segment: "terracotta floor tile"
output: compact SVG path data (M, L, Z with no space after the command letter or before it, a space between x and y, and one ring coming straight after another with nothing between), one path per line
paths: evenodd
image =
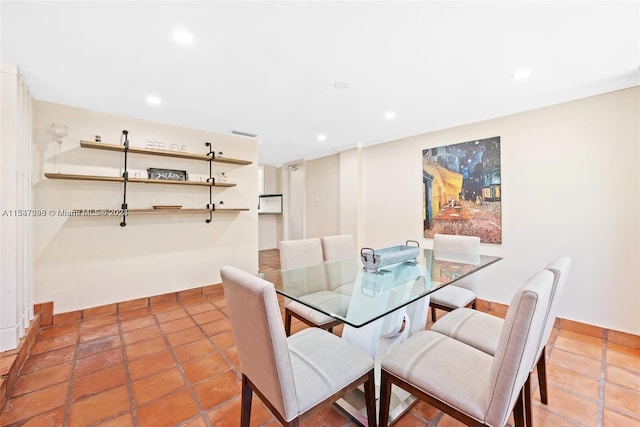
M76 350L76 346L69 346L63 348L29 356L23 369L22 373L29 373L34 371L70 361L73 359Z
M107 315L93 318L82 321L80 327L81 334L86 330L108 325L110 326L117 325L119 318L118 314L110 314L112 315Z
M238 396L216 407L208 413L208 417L213 427L236 427L240 418L241 404L241 398ZM255 427L261 426L266 422L274 417L254 393L252 401L252 406L250 422L250 426Z
M181 331L186 329L191 328L196 326L195 322L189 317L182 318L171 321L161 323L161 328L165 334L169 334L174 332Z
M410 410L414 415L419 417L425 420L431 420L435 418L440 412L438 409L422 401L418 401Z
M198 415L186 421L184 421L180 423L180 427L207 427L208 425L202 415Z
M45 328L41 330L38 336L38 340L45 340L63 336L69 335L77 337L80 327L80 323L68 323L70 324L58 325L54 326Z
M548 386L548 402L547 409L571 421L587 426L596 426L598 417L598 406L597 402L591 401L572 393L563 391L553 386ZM534 399L538 402L540 401L539 388L534 395Z
M223 319L202 325L201 327L206 334L210 336L226 331L231 331L231 323L227 319Z
M208 302L206 302L201 304L193 305L186 307L186 311L191 315L193 316L199 314L199 313L203 313L211 311L216 309Z
M640 392L635 391L609 383L605 384L604 402L605 406L623 412L633 414L637 414L640 418Z
M347 421L344 415L337 410L334 406L330 405L315 410L308 414L304 414L301 418L301 427L313 427L325 425L344 425Z
M230 347L234 345L234 342L232 334L230 331L227 331L210 337L213 342L220 348L226 348Z
M125 344L131 344L156 337L161 334L160 328L156 324L132 330L127 332L123 332L122 336Z
M4 409L0 415L0 425L7 426L21 420L25 420L52 410L52 409L60 407L65 403L68 387L68 383L62 383L27 394L12 398L7 402Z
M30 354L37 354L53 350L62 348L76 344L78 340L78 333L73 334L67 334L52 338L48 339L41 340L37 340L32 349Z
M175 367L175 363L171 354L168 350L148 356L136 359L128 363L130 375L133 380L139 379L162 372L171 368Z
M193 315L193 318L197 324L201 324L200 325L215 321L220 320L225 318L224 314L219 310L212 307L209 311Z
M89 341L95 340L101 338L112 336L119 335L119 328L117 323L113 323L111 324L107 324L87 329L81 328L80 335L80 342L83 343Z
M203 339L205 335L202 330L198 327L191 327L191 328L168 334L167 339L172 347L176 347L187 343Z
M539 403L532 405L532 421L533 427L538 427L536 426L545 427L547 426L552 427L579 427L579 425L563 417L548 410L545 405Z
M144 317L135 318L130 320L121 320L121 328L123 332L127 332L146 327L156 325L155 319L149 314L148 316Z
M609 343L607 346L607 363L640 371L640 350Z
M227 348L223 350L223 353L228 362L232 364L234 366L239 367L239 361L236 348L235 346L233 347Z
M461 427L465 426L464 424L450 416L444 413L440 420L436 424L437 427ZM406 424L402 423L403 419L401 419L394 425L402 427L406 426L407 427L416 425L412 423L410 424Z
M174 353L179 361L183 363L189 360L208 354L210 354L216 351L216 348L207 339L203 339L197 341L180 346L174 348Z
M75 370L75 377L80 376L111 367L124 363L121 348L117 348L94 354L78 360L76 361Z
M606 375L605 377L606 381L637 391L640 391L640 371L631 370L612 365L606 365Z
M63 425L64 417L65 412L64 407L60 407L51 411L43 413L32 418L28 420L28 421L21 425L21 427L57 427Z
M572 353L566 351L555 347L552 351L547 363L547 369L552 369L554 365L570 370L589 377L593 379L599 379L601 368L601 362L599 361Z
M560 388L566 389L594 400L599 399L599 390L600 384L598 380L592 379L579 374L573 371L557 366L547 366L547 382Z
M139 406L152 401L158 398L185 386L181 373L175 368L135 381L132 384L135 403Z
M176 309L155 314L157 320L162 323L163 323L183 318L187 316L187 313L179 304Z
M589 337L584 337L584 339L576 339L572 337L563 336L561 333L555 341L554 346L555 348L559 348L564 350L597 360L602 360L603 348L602 340Z
M241 389L240 379L238 379L233 371L228 371L220 375L207 379L193 386L193 388L202 406L206 411L221 403L239 394Z
M157 337L125 346L126 354L129 361L152 354L168 350L164 339L161 335Z
M191 395L188 391L183 389L164 398L138 407L137 412L140 427L153 427L174 426L181 422L190 418L197 414L199 410Z
M640 426L640 418L635 418L610 409L605 407L603 416L603 420L602 427L636 427Z
M180 302L183 306L190 306L199 305L207 302L207 300L204 296L200 295L190 295L192 296L185 297L181 297Z
M65 363L57 365L20 376L15 386L12 396L18 396L51 386L52 385L68 381L71 375L72 366L72 362L65 362Z
M141 308L133 310L121 312L118 315L121 322L131 321L132 320L142 318L147 318L151 316L151 310L147 307Z
M219 353L211 353L213 354L206 355L197 359L193 359L182 364L183 369L188 378L192 383L196 383L201 380L216 375L232 368Z
M159 302L152 304L151 308L152 312L157 313L162 313L175 310L178 308L182 308L182 307L179 302L175 301L161 301L163 302Z
M101 338L96 339L82 343L78 346L77 357L80 358L86 357L94 354L103 352L107 350L115 349L119 349L121 346L121 341L120 336L116 335L112 335Z
M135 427L135 422L134 424L132 413L124 413L124 414L110 418L99 423L99 427Z
M124 365L118 365L113 367L94 372L74 378L72 389L72 399L75 401L91 395L97 394L104 391L127 383L127 378Z
M99 421L111 418L115 415L131 410L131 401L127 386L120 386L75 402L70 406L69 421L69 426L85 426L93 424Z

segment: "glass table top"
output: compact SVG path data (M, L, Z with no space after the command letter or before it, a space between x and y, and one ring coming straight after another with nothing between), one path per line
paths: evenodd
M382 267L378 272L365 271L360 257L356 257L286 270L276 270L260 273L260 277L274 284L277 293L326 314L354 327L361 327L415 301L439 289L502 259L501 257L437 252L423 248L416 260Z

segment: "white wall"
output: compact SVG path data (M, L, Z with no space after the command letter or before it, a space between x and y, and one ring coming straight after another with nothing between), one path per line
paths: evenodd
M243 166L213 163L214 177L224 170L236 188L213 188L213 201L217 204L222 199L227 207L250 207L250 212L214 214L213 223L205 224L206 214L130 215L126 227L119 227L120 217L101 218L50 216L35 221L35 302L54 301L54 311L58 313L192 288L220 282L219 270L223 265L231 264L251 272L258 271L257 168L257 143L251 139L184 128L42 102L34 102L34 140L42 150L36 152L34 189L35 207L44 209L119 208L122 201L122 183L56 180L44 179L43 172L52 170L53 143L44 130L54 121L66 124L70 131L63 144L62 172L120 176L124 154L79 147L79 140L93 140L95 135L101 135L104 143L118 143L122 129L128 129L131 147L144 147L148 140L185 145L188 152L206 154L205 142L209 140L217 151L223 151L225 156L253 161L253 165ZM129 208L148 208L154 205L179 204L186 208L204 208L209 200L208 188L171 185L130 184L126 195ZM131 174L138 170L145 177L147 167L187 170L193 180L208 174L208 163L196 161L152 156L129 155L129 169Z
M325 171L330 170L336 170L340 164L340 158L338 154L334 155L325 157L306 162L306 168L307 178L306 182L307 224L307 230L306 237L309 238L338 234L339 230L339 204L337 203L337 196L340 191L340 174L326 174Z
M558 256L569 255L573 263L565 294L560 303L559 317L640 335L640 251L639 247L640 225L640 88L636 87L524 113L412 137L362 149L362 205L360 246L383 247L402 243L407 239L418 239L424 247L431 247L432 240L422 238L422 149L496 136L501 136L502 174L502 213L503 241L501 245L483 245L482 252L505 257L502 261L482 271L480 298L508 304L515 289L531 275ZM360 195L346 193L348 186L344 185L340 200L357 199ZM335 168L325 173L339 175L341 168Z

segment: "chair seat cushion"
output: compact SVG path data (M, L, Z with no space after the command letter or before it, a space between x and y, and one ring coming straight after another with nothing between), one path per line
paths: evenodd
M431 302L440 305L453 308L457 308L464 307L472 302L476 299L476 294L471 290L453 285L448 285L430 294L431 296Z
M340 315L345 316L347 312L349 303L349 298L340 293L331 291L319 291L300 298L312 304L321 307L326 311ZM323 325L337 320L297 301L290 301L286 304L288 309L311 321L317 325Z
M357 347L331 333L317 328L307 328L291 336L287 340L289 347L297 400L300 415L319 403L325 400L339 390L347 386L373 369L374 363L372 359Z
M387 371L404 379L427 394L447 403L458 410L483 423L490 399L489 391L491 388L489 383L491 370L492 356L444 335L431 331L423 331L413 336L390 352L382 361L382 368Z
M445 335L467 344L492 356L495 354L504 322L504 320L495 316L475 310L467 308L460 308L447 313L434 323L431 330Z

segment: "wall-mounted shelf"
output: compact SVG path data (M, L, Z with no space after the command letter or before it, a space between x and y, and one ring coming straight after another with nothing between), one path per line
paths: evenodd
M234 183L224 183L214 182L212 185L210 182L188 181L161 180L159 179L135 178L128 178L128 182L133 183L158 184L181 185L190 185L210 187L212 186L217 187L233 187L237 185ZM45 177L49 179L81 180L86 181L99 181L120 182L124 182L124 177L114 177L95 175L66 174L60 173L45 173Z
M127 217L131 214L169 214L208 213L208 218L205 223L211 223L214 212L228 213L248 211L248 208L216 208L213 202L212 187L236 187L235 183L221 182L216 182L212 173L212 163L222 163L238 165L251 165L251 161L216 156L209 141L204 143L208 150L207 154L198 154L157 149L131 147L128 138L128 130L123 130L124 143L120 145L101 143L81 140L80 145L84 148L120 152L124 154L124 161L123 174L119 177L95 175L53 173L45 173L45 177L49 179L77 180L86 181L101 181L123 183L123 202L119 210L108 209L94 210L72 210L70 215L85 216L114 216L113 212L118 216L122 217L121 226L125 226ZM127 183L175 185L203 186L209 188L209 201L207 208L167 209L153 209L149 208L137 209L128 209L127 198ZM140 178L130 177L128 169L128 154L138 154L150 156L158 156L182 159L204 161L209 162L209 175L206 181L198 181ZM188 176L184 170L184 177Z
M148 155L169 157L205 161L241 165L249 165L253 163L251 161L222 157L211 157L207 155L173 151L156 149L142 148L133 147L129 146L128 151L130 153ZM126 148L122 145L108 144L81 140L80 143L81 147L111 151L124 152Z

